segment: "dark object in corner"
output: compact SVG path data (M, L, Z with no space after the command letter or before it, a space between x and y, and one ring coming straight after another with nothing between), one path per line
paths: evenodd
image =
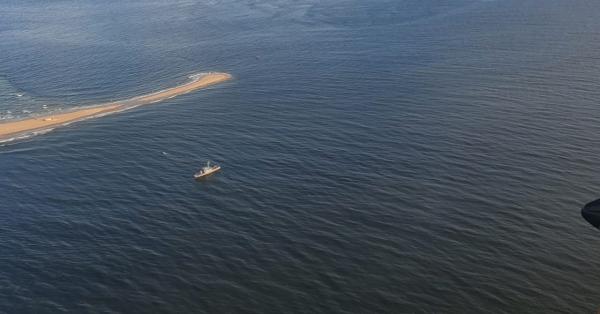
M591 202L587 204L582 208L581 213L583 217L587 221L593 226L597 228L600 228L600 199Z

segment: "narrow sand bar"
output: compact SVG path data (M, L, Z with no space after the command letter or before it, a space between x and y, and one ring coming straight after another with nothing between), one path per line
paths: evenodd
M51 129L82 120L103 116L132 108L157 102L223 82L231 79L231 75L224 73L208 73L197 77L190 82L154 93L139 96L126 100L100 104L96 106L78 109L72 111L8 122L4 123L0 123L0 142Z

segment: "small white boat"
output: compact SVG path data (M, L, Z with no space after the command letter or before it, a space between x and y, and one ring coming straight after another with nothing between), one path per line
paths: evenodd
M220 166L216 165L210 165L210 161L207 161L207 162L206 166L202 167L202 169L194 175L195 180L196 179L199 179L210 175L220 170L221 168Z

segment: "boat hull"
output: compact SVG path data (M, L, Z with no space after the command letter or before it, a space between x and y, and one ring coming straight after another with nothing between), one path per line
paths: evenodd
M203 173L195 174L194 177L196 179L201 179L211 175L219 171L220 171L221 167L219 166L216 167L211 169Z

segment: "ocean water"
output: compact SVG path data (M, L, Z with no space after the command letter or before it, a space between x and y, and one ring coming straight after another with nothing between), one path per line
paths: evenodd
M0 1L0 119L9 120L148 93L184 82L191 73L226 70L235 79L211 88L108 117L80 122L42 135L0 146L0 313L147 313L317 312L348 313L593 313L600 305L600 233L580 218L579 208L600 196L600 56L600 2L593 0L375 0L44 1ZM197 183L191 176L208 158L221 164L223 172Z

